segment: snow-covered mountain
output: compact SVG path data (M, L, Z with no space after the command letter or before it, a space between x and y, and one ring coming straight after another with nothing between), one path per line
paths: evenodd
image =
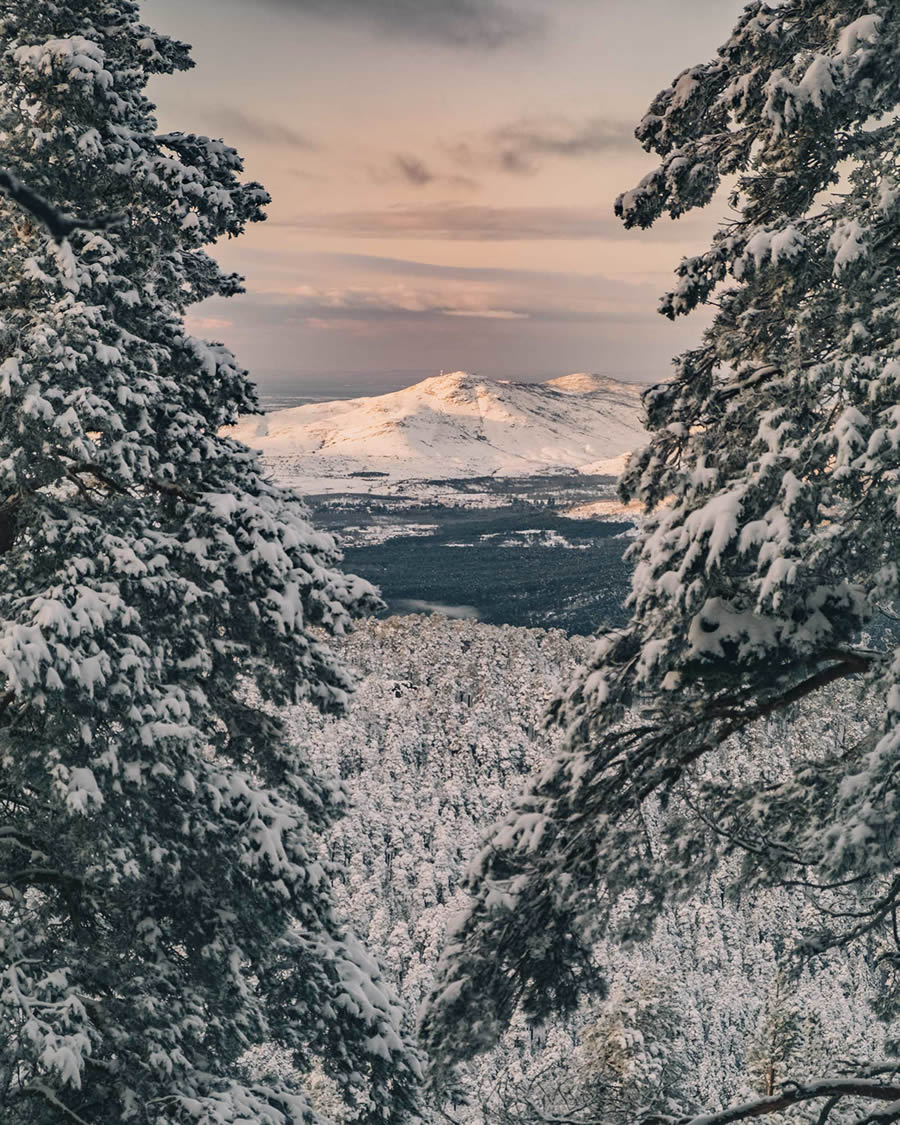
M592 373L575 373L551 379L542 385L569 393L582 394L605 392L613 396L619 395L631 399L635 396L639 396L646 387L617 380L608 376Z
M617 473L625 455L646 440L640 420L640 388L597 375L576 374L538 384L491 380L459 371L428 379L403 390L379 396L305 405L243 420L226 432L253 448L260 450L279 472L293 479L346 478L359 473L378 473L394 479L446 479L488 476L519 476L561 469Z

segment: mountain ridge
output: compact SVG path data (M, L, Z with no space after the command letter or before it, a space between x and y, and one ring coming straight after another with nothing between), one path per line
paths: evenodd
M557 471L619 472L623 456L644 442L639 392L644 388L598 375L579 373L538 384L488 379L462 370L429 378L396 392L281 409L261 417L251 416L224 431L276 462L291 461L291 477L339 478L369 473L396 479L452 479L489 476L521 476Z

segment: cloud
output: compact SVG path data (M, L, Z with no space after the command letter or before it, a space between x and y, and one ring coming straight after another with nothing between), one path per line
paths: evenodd
M556 157L567 159L590 158L635 147L632 124L595 116L578 123L563 117L524 118L499 127L476 139L465 139L442 145L444 155L466 171L498 171L520 175L531 175L538 171L541 158ZM399 183L419 189L439 184L470 191L479 188L479 183L468 175L447 175L437 171L422 157L407 153L394 153L382 167L368 169L371 179L378 184Z
M407 154L394 154L384 168L369 168L369 174L373 182L381 184L398 182L409 186L421 188L440 183L456 189L463 189L469 191L477 189L478 184L469 177L461 175L446 175L434 172L424 160L416 156Z
M314 172L304 168L293 167L286 169L287 174L297 179L310 182L316 182L320 183L329 182L331 178L319 172Z
M416 239L484 242L605 239L621 240L635 237L635 232L629 232L609 213L609 208L567 207L559 206L499 207L445 203L410 206L400 205L379 210L358 210L312 214L289 220L280 220L276 224L307 232L379 239ZM688 237L691 222L654 228L653 236L657 241L678 242ZM650 240L643 231L641 235L644 244Z
M299 259L307 268L342 273L345 277L349 273L396 275L419 278L424 277L465 281L533 281L537 279L558 281L574 275L559 272L477 266L462 266L430 263L417 260L355 253L331 252L304 252Z
M470 286L423 286L400 282L390 282L382 285L320 287L308 285L281 288L255 295L290 317L320 323L365 317L371 319L447 316L505 320L528 319L531 314L526 310L496 306L492 299L500 295L495 287L487 286L475 289Z
M420 159L400 154L395 156L393 160L393 167L398 175L408 183L415 186L423 186L433 182L436 177Z
M543 21L535 15L520 10L509 0L267 0L306 15L347 22L363 21L381 33L453 47L495 49L534 38L542 29Z
M557 157L572 159L588 158L635 149L632 124L595 116L579 123L564 117L524 118L493 130L477 141L465 140L446 146L446 151L460 165L468 169L489 168L519 175L533 174L538 170L540 158Z
M696 342L697 321L672 323L656 313L658 286L652 278L640 283L599 274L467 266L442 266L398 258L306 251L296 256L274 250L258 253L248 293L237 303L218 299L208 304L209 315L235 316L235 326L226 339L257 375L276 370L316 373L341 371L475 369L512 377L533 371L546 371L545 377L573 370L601 370L658 379L667 371L669 358ZM261 269L269 258L273 269Z
M467 317L481 319L512 320L530 319L528 312L497 309L466 310L462 309L444 309L443 315L454 317Z
M233 327L233 321L224 317L206 316L188 312L185 322L189 331L205 338L226 332Z
M658 288L671 280L671 260L659 269L641 276L629 270L629 277L533 268L438 264L417 259L327 250L303 250L244 247L242 270L256 280L250 283L256 291L274 291L282 284L290 286L301 276L315 278L320 285L326 277L340 283L359 276L367 286L371 277L419 279L426 278L441 281L542 284L558 290L567 285L605 286L612 292L620 295L634 285L653 285L644 300L654 301ZM646 239L647 231L637 236Z
M281 278L254 287L241 304L251 303L260 322L271 324L304 324L314 320L318 325L371 322L436 323L450 318L500 322L591 323L613 318L628 324L635 316L642 322L655 316L655 289L645 284L632 284L600 275L566 274L533 270L507 270L425 266L415 262L336 255L331 270L327 266L328 255L312 255L306 263L303 281Z
M437 203L417 206L396 206L380 210L361 210L315 214L301 217L290 222L294 229L367 238L493 241L596 238L603 236L604 223L596 211L582 208L541 207L500 208L488 206Z
M310 152L319 151L321 147L317 142L293 128L275 121L254 116L235 108L219 108L205 113L206 119L212 122L214 128L227 135L246 141L256 141L298 151Z

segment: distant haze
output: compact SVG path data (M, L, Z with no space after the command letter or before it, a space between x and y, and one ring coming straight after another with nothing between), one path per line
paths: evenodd
M710 57L742 9L741 0L419 0L145 0L145 18L158 30L193 42L197 69L153 84L162 127L222 136L246 156L247 176L264 182L274 196L269 222L218 248L220 262L248 278L245 297L205 304L190 317L193 332L228 343L252 372L267 400L299 395L336 397L395 389L442 370L469 369L490 377L538 380L582 369L648 382L665 377L671 357L699 339L704 313L673 325L654 312L680 258L703 248L726 210L723 200L702 213L643 232L623 232L612 212L614 198L654 166L631 136L654 94L687 66Z
M311 373L284 370L280 371L266 371L263 380L256 373L260 402L263 409L269 411L312 403L381 395L409 387L442 372L429 370L371 371L330 371ZM508 380L539 384L572 372L553 370L523 374L513 371L487 371L477 372L483 377L494 380ZM654 371L630 372L628 378L637 383L651 384L660 375ZM618 371L599 371L593 373L614 378L622 378Z

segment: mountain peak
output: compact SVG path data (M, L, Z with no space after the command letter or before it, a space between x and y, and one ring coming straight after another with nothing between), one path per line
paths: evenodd
M490 381L468 372L461 371L446 373L442 372L439 376L430 377L406 389L403 393L414 393L442 398L457 395L461 393L471 393L486 386Z
M555 378L547 381L544 385L569 393L587 394L601 392L639 394L647 388L636 384L627 383L608 376L594 373L580 372Z

